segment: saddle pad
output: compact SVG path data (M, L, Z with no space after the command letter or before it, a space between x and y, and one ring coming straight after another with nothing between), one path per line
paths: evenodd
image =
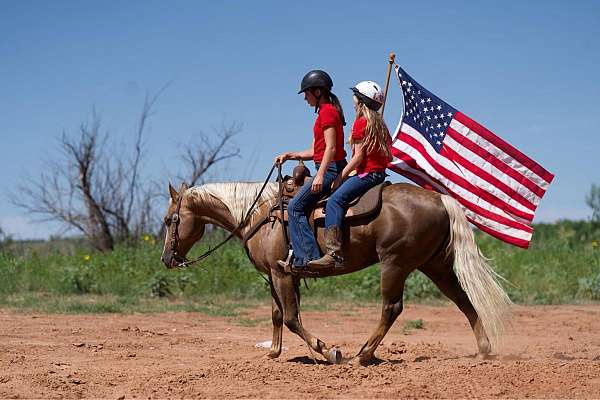
M354 220L367 217L379 211L381 205L382 191L384 187L390 184L390 182L386 181L370 189L359 198L352 201L345 215L345 220ZM325 218L326 208L326 199L319 202L311 214L310 220L314 220L317 224L321 220Z

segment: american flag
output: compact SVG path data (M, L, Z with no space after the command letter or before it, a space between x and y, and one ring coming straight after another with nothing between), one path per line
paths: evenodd
M404 98L404 113L396 132L392 147L394 158L388 167L423 187L450 195L462 205L470 222L482 230L501 240L527 249L533 232L531 225L537 207L554 176L537 163L481 125L438 98L418 83L401 68L395 66Z

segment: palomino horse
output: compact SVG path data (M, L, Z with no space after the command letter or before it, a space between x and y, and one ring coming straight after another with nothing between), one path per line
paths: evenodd
M394 184L386 187L382 192L383 203L379 214L364 224L349 223L344 226L344 267L332 271L329 275L348 274L379 262L381 266L381 283L382 311L380 320L375 330L356 356L361 364L367 364L373 359L375 350L402 310L405 280L412 271L418 269L428 276L448 298L454 302L467 318L476 338L479 356L485 357L491 350L490 339L494 345L498 342L511 302L497 281L497 276L480 253L463 211L455 200L449 197L408 184ZM215 224L243 239L256 223L267 217L277 199L278 187L276 183L268 183L255 208L243 224L244 214L258 195L262 183L240 183L209 184L188 188L183 184L179 193L169 184L171 200L165 219L167 230L165 244L161 259L169 268L177 267L191 248L202 236L206 224ZM281 354L283 324L303 339L313 351L322 355L331 363L341 363L341 351L316 338L303 327L299 315L299 278L281 270L275 261L286 258L287 251L281 223L271 222L262 225L246 242L249 257L257 269L269 277L272 299L273 341L268 357L275 358ZM319 228L318 243L324 248L323 231Z

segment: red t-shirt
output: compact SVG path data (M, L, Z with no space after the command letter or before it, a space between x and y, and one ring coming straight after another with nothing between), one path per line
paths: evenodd
M357 174L372 172L384 172L390 160L382 152L374 151L372 153L366 154L362 161L356 168ZM363 116L355 120L352 130L352 140L356 141L360 141L364 140L367 121ZM391 146L391 138L389 134L387 136L387 143L388 147Z
M336 139L335 154L332 161L339 161L345 159L346 155L344 148L344 138L343 125L339 114L336 108L330 103L325 103L320 106L313 130L314 137L313 160L318 163L322 161L326 145L325 142L324 132L326 128L332 127L335 129Z

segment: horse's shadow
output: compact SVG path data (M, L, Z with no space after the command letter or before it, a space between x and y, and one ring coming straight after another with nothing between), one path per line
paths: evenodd
M299 356L286 360L289 362L300 364L311 365L333 365L328 362L324 360L318 359L314 359L308 356ZM402 363L406 361L400 359L388 360L381 359L375 357L367 364L361 366L375 366L387 364L396 365ZM360 365L357 361L352 358L343 358L341 364L342 365L354 365L350 362L356 361L356 365Z

